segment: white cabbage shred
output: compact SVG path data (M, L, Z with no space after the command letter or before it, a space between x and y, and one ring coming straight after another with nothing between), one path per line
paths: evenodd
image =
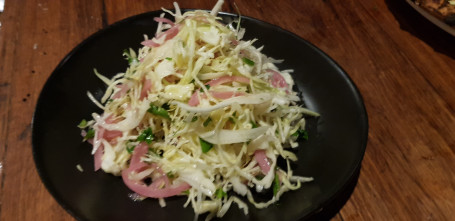
M297 189L305 182L310 182L312 178L293 175L288 162L298 160L292 149L298 146L297 137L305 128L305 116L318 116L318 114L297 104L301 100L292 89L294 83L290 74L292 70L280 71L274 64L280 62L261 53L261 49L253 46L254 40L240 40L245 30L234 24L223 25L216 16L224 1L218 1L211 13L198 10L182 14L177 4L173 22L179 26L177 35L169 39L162 36L174 25L159 22L157 33L161 37L151 39L160 46L144 46L136 52L130 49L124 52L130 64L127 70L109 79L96 72L97 76L108 85L103 100L98 101L88 92L89 98L103 110L102 114L93 114L94 118L84 130L95 130L93 153L102 145L104 146L101 168L106 172L118 175L128 167L134 146L140 143L139 136L149 128L153 134L153 140L148 144L150 152L142 158L143 162L157 164L175 182L186 182L192 188L181 194L189 197L186 205L191 204L196 214L208 213L207 219L224 216L233 202L247 214L248 208L245 199L258 208L264 208L277 201L284 192ZM265 175L255 157L255 151L265 151L270 169ZM255 202L253 192L272 191L276 192L268 202ZM277 158L284 158L288 163L287 168L277 168ZM152 105L167 113L168 117L151 112ZM231 80L209 87L207 83L223 78ZM135 179L142 179L151 172L146 171L134 175ZM120 132L113 138L102 137L113 131ZM204 150L203 142L210 145L212 149ZM164 199L159 199L160 205L165 205ZM195 96L197 104L191 101Z

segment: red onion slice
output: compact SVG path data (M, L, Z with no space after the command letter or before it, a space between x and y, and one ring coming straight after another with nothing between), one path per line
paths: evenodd
M96 171L100 169L101 167L102 161L102 157L104 153L104 146L105 145L101 144L100 145L96 151L95 150L94 159L94 171Z
M190 185L186 183L182 183L177 185L167 187L159 189L157 185L153 183L149 186L146 185L142 183L138 183L129 179L128 176L128 170L124 170L122 173L122 177L124 182L127 186L127 187L133 191L138 194L146 197L157 198L162 198L169 197L181 194L183 191L187 190L192 187Z
M269 69L266 71L270 72L274 73L273 74L271 78L271 83L273 87L278 88L278 87L283 88L287 88L288 86L288 85L284 78L281 74L276 71Z
M172 196L177 195L192 187L188 183L182 183L172 186L166 174L159 168L157 164L153 164L149 165L141 161L141 157L145 155L148 151L148 146L144 141L138 145L134 149L132 157L130 161L130 167L122 172L122 176L123 180L127 187L133 191L138 194L146 197L157 198L163 198ZM132 172L137 172L146 168L153 168L162 175L155 180L148 186L141 181L137 182L129 179L129 174ZM163 183L165 188L159 188L163 186Z
M214 98L221 99L226 99L238 96L241 96L245 94L242 92L225 91L223 92L215 91L211 91L210 93Z
M266 155L265 150L256 150L254 154L255 159L258 163L259 166L264 174L268 174L268 173L270 170L270 165L271 165Z
M127 84L120 84L115 86L118 88L120 88L120 91L116 92L112 97L112 99L117 99L123 97L127 92L130 88L129 87Z
M200 102L198 97L198 93L200 92L197 91L193 93L188 103L188 105L193 106L198 106Z
M148 92L151 88L152 87L152 83L150 79L144 79L143 82L142 90L141 91L140 100L142 100L147 97L148 93Z
M237 82L249 84L250 83L250 79L246 77L240 76L223 76L221 77L210 81L205 85L209 85L212 87L214 86L223 84L235 81Z
M160 22L170 24L172 26L173 26L176 24L170 20L166 18L156 17L154 17L154 19L156 22Z

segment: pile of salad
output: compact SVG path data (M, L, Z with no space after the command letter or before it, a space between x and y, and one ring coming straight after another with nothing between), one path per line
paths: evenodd
M305 116L318 116L318 114L299 105L300 99L292 89L294 83L289 73L293 70L280 71L275 65L279 61L261 54L261 48L253 47L254 40L241 40L245 30L239 26L240 21L225 25L216 16L223 2L219 0L211 12L199 10L182 13L175 2L175 13L162 9L174 17L174 21L164 17L164 13L154 19L159 24L156 33L152 39L146 37L137 53L131 49L125 51L124 55L130 64L127 70L109 79L95 71L96 75L108 85L104 95L99 102L87 91L89 98L102 110L102 114L92 113L92 120L83 120L80 125L84 139L93 145L95 171L101 169L105 172L122 177L126 186L134 192L134 199L156 198L163 207L167 197L184 196L188 199L184 206L191 205L196 215L208 213L207 218L222 217L234 202L247 214L248 210L247 201L258 208L264 208L277 201L284 192L296 189L313 178L294 175L289 162L298 160L292 149L298 147L298 139L304 139L308 136L305 130ZM274 194L268 202L256 202L252 193L270 191ZM284 169L277 166L277 158L283 158L287 165Z

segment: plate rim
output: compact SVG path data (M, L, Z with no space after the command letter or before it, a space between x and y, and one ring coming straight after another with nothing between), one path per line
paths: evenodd
M330 204L334 199L344 191L356 173L360 170L362 162L364 158L368 142L369 126L369 122L368 115L362 95L352 79L340 65L326 53L307 40L300 36L277 25L248 16L242 15L240 16L256 23L263 24L293 37L304 43L316 52L336 70L347 84L352 92L359 108L358 110L362 113L360 122L363 122L360 129L363 133L360 138L360 150L356 159L351 163L353 167L349 171L349 176L344 176L340 181L340 188L335 188L328 195L327 199L322 200L319 205L313 205L312 211L307 214L301 214L299 219L307 219L323 210L323 208ZM125 23L129 23L135 20L152 16L157 15L164 12L161 10L154 10L130 16L122 19L104 27L96 31L85 38L66 54L53 70L42 87L34 109L31 125L32 133L31 139L32 153L36 171L45 187L50 194L64 210L77 220L85 220L87 218L73 210L71 204L65 202L61 195L56 191L44 169L41 160L38 156L37 149L35 129L37 111L41 106L43 98L43 92L50 84L67 62L82 48L89 43L95 40L99 37ZM220 15L226 16L234 18L240 15L228 12L219 12ZM182 12L197 10L202 10L198 9L184 8Z

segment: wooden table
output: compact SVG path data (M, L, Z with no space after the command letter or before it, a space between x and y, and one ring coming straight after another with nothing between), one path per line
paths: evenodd
M241 13L282 27L308 40L324 51L341 65L353 79L364 98L370 124L368 145L355 191L333 220L453 220L455 216L455 110L455 37L446 33L427 21L402 0L390 0L348 1L336 0L291 1L254 0L250 1L235 1ZM59 206L41 183L33 161L31 147L31 120L39 93L48 77L59 62L73 47L95 32L119 20L139 13L173 7L171 1L145 0L67 0L61 1L39 0L6 0L4 12L0 16L0 160L2 167L0 171L0 220L74 220L69 214ZM194 8L211 9L215 0L180 1L181 8ZM227 0L222 11L236 12L233 0Z

